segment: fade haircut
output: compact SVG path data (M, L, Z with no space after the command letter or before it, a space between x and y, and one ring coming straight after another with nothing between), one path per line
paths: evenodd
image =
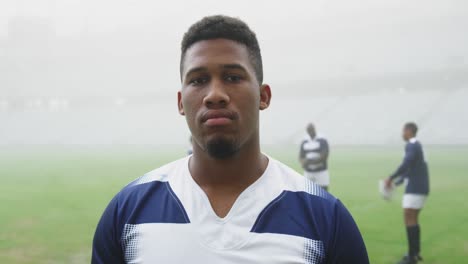
M191 26L187 32L184 35L181 45L180 76L182 80L183 64L186 52L192 45L199 41L217 39L227 39L237 42L246 46L249 56L250 62L253 67L257 79L260 85L263 83L263 70L261 53L259 44L255 34L248 26L246 23L239 19L222 15L216 15L214 16L209 16L205 17Z
M413 134L413 135L417 136L416 135L418 131L418 128L416 124L417 123L411 122L409 122L404 125L404 128L410 130Z

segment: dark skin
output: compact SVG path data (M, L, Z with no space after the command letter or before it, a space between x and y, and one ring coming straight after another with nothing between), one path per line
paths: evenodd
M413 226L418 224L418 218L420 211L419 209L404 208L404 222L406 226ZM403 140L407 142L412 138L416 136L412 130L405 127L404 127L402 132L402 136ZM389 178L388 177L385 181L386 185L386 188L391 188L392 182L393 181Z
M196 42L187 50L184 58L181 76L182 82L182 88L178 93L178 103L179 113L185 116L187 123L192 134L193 144L193 155L189 162L189 169L193 178L206 194L216 215L222 218L227 215L240 194L263 174L268 164L268 158L261 153L259 139L259 111L268 108L271 98L271 91L269 86L265 84L259 84L246 47L242 44L226 39L214 39ZM225 158L214 157L207 152L207 145L211 142L220 140L231 142L237 147L235 153Z
M310 124L307 127L307 132L312 139L316 137L316 131L314 125Z

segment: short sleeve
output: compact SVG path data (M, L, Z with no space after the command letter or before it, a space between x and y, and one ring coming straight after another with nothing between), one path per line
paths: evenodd
M334 236L332 239L330 247L327 254L327 264L340 264L344 263L349 264L368 264L369 262L367 251L361 234L356 224L351 215L341 202L337 200L335 207L335 229Z
M117 197L114 197L105 210L97 226L94 237L93 241L92 252L92 258L91 263L94 264L110 264L108 263L117 264L124 263L122 248L120 244L120 239L117 222L118 222L118 206Z
M327 153L329 152L329 145L327 140L326 139L322 139L322 142L323 146L321 146L322 150Z
M305 140L301 142L300 147L300 155L299 155L301 159L305 158L306 154L304 147L304 145L308 142Z

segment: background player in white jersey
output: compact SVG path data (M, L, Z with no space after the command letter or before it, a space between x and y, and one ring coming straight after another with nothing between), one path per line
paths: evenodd
M414 264L421 260L420 253L420 227L418 219L420 212L423 208L429 193L429 176L428 169L421 143L416 138L418 128L415 123L409 122L404 125L402 135L403 139L407 142L405 149L405 156L402 163L392 175L386 179L386 184L387 188L392 188L392 182L395 181L401 182L403 178L407 184L403 198L402 206L404 210L404 219L407 233L408 245L408 254L398 264Z
M328 190L330 182L330 178L328 168L329 145L326 139L317 135L315 127L312 123L309 123L306 128L307 134L305 138L301 143L300 148L299 160L304 170L304 176L326 190Z
M230 264L267 263L310 263L369 264L365 247L358 229L351 216L340 201L281 163L262 153L259 142L259 111L267 109L270 105L271 88L263 82L262 63L260 49L255 35L243 21L222 15L205 18L191 26L183 38L180 71L182 87L178 94L179 113L185 117L193 138L193 154L148 173L127 186L115 196L106 209L97 227L93 243L92 263L226 263Z

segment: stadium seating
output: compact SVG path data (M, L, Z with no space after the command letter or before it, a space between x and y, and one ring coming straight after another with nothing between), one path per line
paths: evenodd
M332 144L353 144L367 145L401 144L400 131L404 121L416 121L420 127L420 136L425 144L468 144L468 87L458 89L442 90L418 90L414 91L386 90L371 93L327 94L315 96L287 96L277 95L273 97L271 108L261 113L262 144L298 144L305 132L305 127L308 122L315 122L319 132L329 138ZM178 115L175 101L155 98L136 98L109 100L102 98L91 104L90 99L86 99L86 104L75 100L67 103L63 100L43 101L34 100L23 108L14 108L15 104L11 104L0 109L0 119L3 127L0 131L0 145L17 144L174 144L186 145L189 133L183 117Z

